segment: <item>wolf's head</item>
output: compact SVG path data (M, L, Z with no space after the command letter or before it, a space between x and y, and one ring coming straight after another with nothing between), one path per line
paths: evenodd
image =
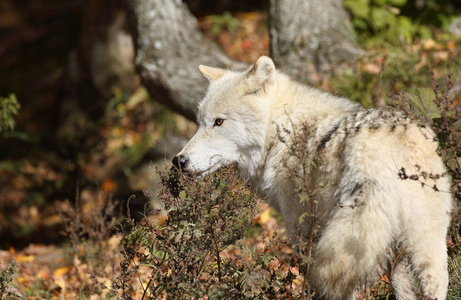
M261 56L251 68L244 72L237 72L204 66L199 67L202 74L209 79L210 83L206 96L199 104L199 110L197 118L199 129L186 146L173 160L173 164L187 172L202 175L216 171L220 167L233 163L238 162L240 169L248 176L254 175L263 155L271 103L271 95L276 87L276 79L277 73L273 62L269 57Z

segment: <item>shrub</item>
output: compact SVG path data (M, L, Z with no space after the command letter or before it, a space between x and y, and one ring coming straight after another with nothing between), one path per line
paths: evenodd
M377 0L373 1L365 0L344 0L344 7L349 11L352 17L352 23L361 36L365 38L368 42L381 37L394 44L402 42L411 42L416 38L426 39L432 37L431 25L444 29L448 28L455 15L451 6L450 1L435 1L431 0L427 1L395 0Z
M14 129L16 125L14 118L19 112L20 106L15 95L11 94L7 97L0 97L0 133L10 131Z
M16 275L19 270L19 266L15 261L11 261L11 262L6 269L0 268L0 299L18 299L22 298L22 296L17 289L12 286L12 282Z
M121 299L130 299L133 288L131 282L141 267L150 268L150 275L143 287L143 297L156 298L164 296L180 299L198 298L210 294L220 294L223 290L239 294L238 290L232 290L238 277L243 275L238 273L223 256L223 251L237 240L242 238L246 229L250 228L255 212L255 202L249 188L239 180L233 168L227 168L221 172L209 175L200 180L185 176L174 169L168 174L159 173L165 189L159 192L159 196L168 212L165 224L158 224L146 217L140 224L136 224L129 217L120 228L122 260L120 264L120 272L111 288L105 286Z

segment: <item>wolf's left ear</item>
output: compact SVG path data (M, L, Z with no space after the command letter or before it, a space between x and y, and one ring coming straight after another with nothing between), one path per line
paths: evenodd
M259 86L265 85L269 85L275 82L275 78L276 74L275 66L271 58L265 56L261 56L255 63L251 70L248 72L247 76L248 80L250 80L255 84Z
M222 77L229 72L228 70L217 68L210 67L202 65L200 65L199 68L200 71L203 75L204 76L211 81L214 81Z

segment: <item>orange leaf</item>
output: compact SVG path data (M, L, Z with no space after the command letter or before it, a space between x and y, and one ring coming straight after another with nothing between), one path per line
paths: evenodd
M67 273L69 271L68 267L58 267L53 273L53 277L60 277Z
M458 98L453 100L451 104L451 108L452 108L456 107L461 106L461 97Z
M383 274L380 279L381 281L386 283L390 284L390 280L389 280L387 275L385 274Z
M35 258L34 255L17 255L16 257L16 261L19 263L33 262Z
M455 49L456 42L453 38L451 41L447 42L446 49L447 47L447 50L451 51Z
M115 191L116 190L116 186L115 182L109 179L106 179L102 185L102 190L107 193L111 193Z
M254 218L254 222L260 225L262 225L266 224L271 217L271 210L272 209L268 208Z
M47 271L43 270L39 270L38 273L38 278L45 279L49 279L51 277L49 273Z

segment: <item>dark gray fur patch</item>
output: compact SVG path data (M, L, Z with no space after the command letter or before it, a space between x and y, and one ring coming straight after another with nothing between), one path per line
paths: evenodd
M380 124L376 123L373 123L369 125L369 129L372 130L376 130L380 128Z
M356 193L360 191L363 185L363 183L357 183L352 190L350 194L350 196L354 196Z
M327 133L321 140L317 148L317 151L321 151L325 148L326 144L330 141L333 134L339 129L340 125L338 122L331 130L327 132Z

